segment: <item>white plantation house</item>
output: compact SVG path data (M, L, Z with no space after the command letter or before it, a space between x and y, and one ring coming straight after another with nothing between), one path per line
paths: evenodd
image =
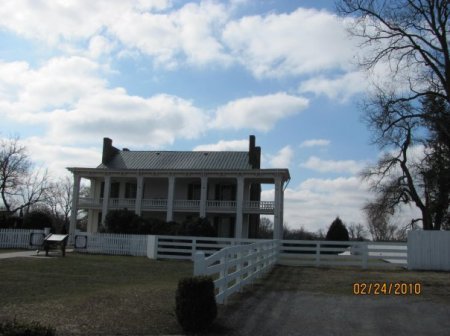
M73 208L70 226L70 234L75 232L77 209L87 209L88 217L87 232L97 232L109 210L125 208L145 217L181 222L189 217L205 217L216 226L220 237L250 238L255 237L259 224L260 215L274 215L274 238L281 238L283 230L283 215L284 189L290 178L289 169L260 169L261 148L255 145L255 137L250 135L248 152L214 151L134 151L124 148L120 150L112 145L112 140L104 137L102 161L97 168L67 168L74 174ZM261 201L261 184L274 184L274 201ZM79 197L80 179L88 179L90 183L90 197Z

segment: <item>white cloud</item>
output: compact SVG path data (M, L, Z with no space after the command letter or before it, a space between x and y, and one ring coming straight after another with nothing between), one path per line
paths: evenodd
M203 125L207 122L203 112L190 102L179 97L161 94L147 98L128 95L122 88L111 90L105 90L97 94L82 98L74 109L67 111L58 110L52 113L50 120L50 136L65 143L91 143L105 136L110 136L123 145L132 145L156 147L172 143L176 137L189 139L197 137L204 129Z
M223 129L228 128L236 129L249 128L263 131L267 131L274 127L275 123L279 120L298 113L303 110L308 106L308 101L306 98L289 95L282 92L279 93L262 96L256 96L238 99L230 102L225 105L218 108L216 114L215 120L212 121L211 126L217 128Z
M39 40L53 45L64 40L70 41L80 39L87 39L96 34L104 28L109 26L115 22L120 21L125 14L132 12L142 12L151 10L156 11L165 9L170 6L170 1L164 0L134 0L129 1L113 0L79 1L49 0L45 1L25 0L7 0L2 2L0 9L1 22L0 26L25 37Z
M291 147L291 146L288 145L279 150L277 154L273 155L267 155L267 158L264 159L264 161L268 161L269 166L275 168L289 168L291 164L291 163L294 153Z
M192 150L197 151L248 151L249 145L249 140L245 139L241 140L231 140L227 141L225 140L221 140L218 142L214 144L206 144L197 146Z
M284 220L290 227L299 228L302 226L307 230L314 232L320 229L327 229L336 216L340 216L343 221L347 223L353 222L358 223L365 223L364 213L360 210L364 204L371 196L368 191L367 185L358 178L354 177L345 178L340 177L335 179L308 179L299 184L297 187L288 187L285 192L284 213ZM267 190L262 193L262 200L274 200L273 190Z
M194 138L203 132L208 121L205 112L194 106L192 102L179 97L161 94L146 98L130 95L122 88L108 88L108 83L100 78L100 66L94 61L80 57L70 57L68 58L53 58L39 68L33 69L25 62L0 63L0 91L3 98L0 102L0 112L7 118L26 123L32 122L39 123L48 128L47 137L53 138L56 143L86 144L96 142L106 135L113 137L127 145L133 144L140 145L159 146L173 142L177 138Z
M112 51L116 46L114 42L113 42L109 39L101 35L95 35L89 40L89 44L88 51L87 55L92 58L96 59L105 54L108 54L112 52Z
M313 9L299 8L290 14L272 14L264 16L250 16L228 23L223 33L224 40L234 56L257 77L277 77L291 75L311 74L320 71L338 68L343 69L348 69L353 55L354 45L349 41L344 27L336 15L326 11L320 11Z
M357 174L363 168L365 164L363 162L359 162L354 160L323 160L315 156L311 156L307 161L301 164L301 168L302 167L317 171L324 173L328 172L339 173L344 173Z
M338 99L343 102L346 101L354 95L360 93L367 91L368 87L368 82L363 73L359 72L349 72L337 78L329 78L322 76L314 77L301 83L298 91L302 93L311 92L317 95L324 95L331 99Z
M299 147L301 148L318 147L324 147L329 145L330 144L330 140L324 139L309 139L311 140L306 140L301 143Z
M103 88L107 83L97 75L100 69L98 64L85 58L77 57L55 58L51 59L37 69L33 69L25 62L0 62L0 89L3 93L3 98L0 102L0 113L6 113L8 117L24 121L34 121L41 113L51 111L56 108L72 106L77 102L80 97L92 94Z
M82 148L62 145L49 142L46 139L38 137L31 137L22 140L22 142L25 146L31 158L35 164L45 166L48 170L52 179L70 174L66 168L75 166L80 167L96 167L101 161L101 143L99 138L99 140L97 148Z
M142 54L151 56L156 64L171 69L183 64L202 66L213 64L224 66L240 63L256 77L277 77L310 74L335 69L348 70L355 50L355 43L349 41L342 23L333 13L312 9L298 8L295 12L239 17L238 9L240 1L221 2L204 0L197 2L181 3L178 7L165 0L132 0L128 1L114 0L80 1L47 0L37 2L32 0L4 1L0 7L1 27L24 37L42 42L71 54L86 55L78 49L84 45L92 57L116 51L118 55Z

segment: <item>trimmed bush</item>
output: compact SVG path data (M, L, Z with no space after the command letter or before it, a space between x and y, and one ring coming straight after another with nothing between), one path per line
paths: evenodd
M139 230L139 234L158 235L175 235L180 225L175 222L167 222L163 220L156 218L146 218L143 222Z
M215 227L211 224L207 218L197 218L193 219L189 219L183 222L178 230L177 235L187 236L210 237L217 237L217 231Z
M180 279L176 293L176 315L179 323L185 332L197 332L207 329L213 322L217 315L217 307L215 299L215 293L213 281L211 277L201 276Z
M106 231L109 233L134 234L138 234L139 230L143 225L143 219L139 216L133 212L126 209L121 210L113 210L108 212L106 216L105 221Z
M44 326L37 322L25 323L14 320L8 322L0 323L0 335L3 336L55 336L56 334L55 329L48 326Z

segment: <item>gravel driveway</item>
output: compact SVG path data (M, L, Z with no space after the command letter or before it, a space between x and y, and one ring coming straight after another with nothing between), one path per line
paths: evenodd
M360 335L441 335L446 336L450 335L450 277L448 273L398 271L394 272L381 272L354 270L336 270L277 266L267 278L235 298L225 306L221 307L216 334L239 335ZM422 284L423 295L396 296L392 295L380 296L357 296L352 294L352 283L361 281L401 281L408 282L415 281Z

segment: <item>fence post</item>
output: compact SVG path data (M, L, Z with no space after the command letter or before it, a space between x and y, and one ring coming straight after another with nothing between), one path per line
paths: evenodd
M367 269L368 263L368 242L363 242L361 243L362 251L362 267L363 269Z
M194 276L202 275L206 273L206 266L205 259L205 255L203 251L199 251L195 253L194 258Z
M192 239L191 257L193 261L194 259L194 257L196 253L196 244L197 246L196 238Z
M152 235L148 235L147 238L147 257L151 259L157 259L158 249L158 236Z
M316 267L320 267L320 242L316 242L316 250L315 261L315 265Z

